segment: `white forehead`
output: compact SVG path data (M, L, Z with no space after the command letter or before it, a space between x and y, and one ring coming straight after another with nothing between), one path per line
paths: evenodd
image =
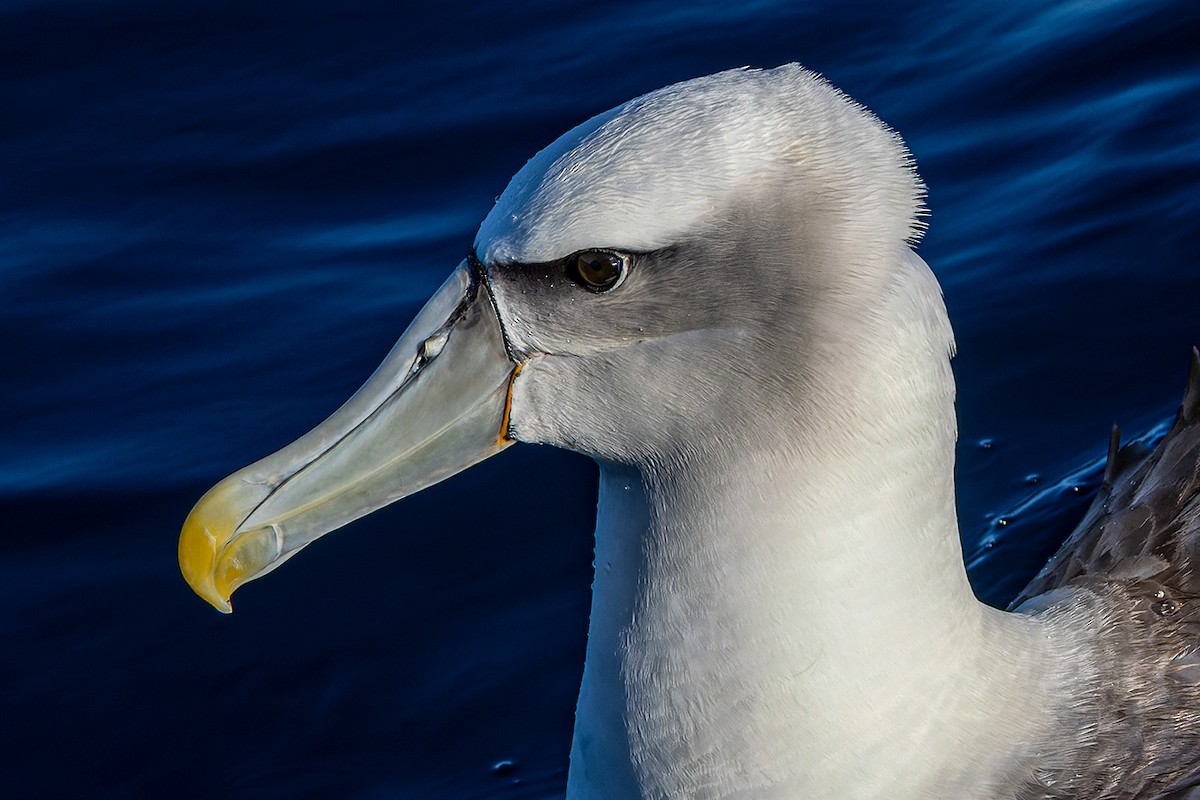
M878 162L882 167L867 172L900 173L883 182L883 201L899 203L905 218L915 212L919 189L900 141L865 110L816 75L794 64L770 70L733 70L666 87L623 104L572 129L529 161L514 177L480 227L474 247L481 258L489 262L545 262L585 248L602 247L646 251L664 247L705 226L739 188L781 171L789 164L826 163L846 182L846 165ZM889 175L869 174L862 177L876 184Z

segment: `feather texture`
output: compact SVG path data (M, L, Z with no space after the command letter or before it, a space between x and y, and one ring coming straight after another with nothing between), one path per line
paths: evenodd
M1119 432L1114 429L1104 481L1085 517L1056 554L1014 601L1014 608L1037 615L1068 614L1093 631L1092 646L1099 649L1099 675L1078 703L1095 711L1094 730L1089 732L1089 760L1067 784L1068 794L1054 793L1051 783L1039 797L1071 796L1114 800L1194 800L1200 796L1200 580L1197 557L1200 546L1200 352L1194 351L1184 400L1170 429L1152 452L1138 443L1119 448Z

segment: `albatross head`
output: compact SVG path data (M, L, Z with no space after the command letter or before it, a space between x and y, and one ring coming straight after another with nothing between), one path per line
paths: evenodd
M772 70L734 70L664 88L603 113L562 136L519 171L480 228L471 254L423 309L380 368L348 403L304 438L219 483L196 506L184 526L179 549L182 572L197 593L225 612L233 589L273 568L318 536L497 453L514 440L560 445L608 462L669 468L711 449L751 448L849 418L862 388L850 385L886 321L879 311L903 271L920 267L908 248L919 236L922 187L899 137L817 75L791 64Z
M568 797L856 797L1013 796L996 776L1027 775L1028 758L1058 740L1050 709L1063 695L1048 665L1067 663L1038 625L975 603L963 568L954 509L952 337L937 283L910 246L919 238L922 188L902 142L873 116L812 73L791 64L774 70L736 70L667 87L600 115L564 135L520 170L483 223L473 247L360 391L312 433L221 482L200 500L185 523L178 548L182 572L197 593L224 612L236 588L270 570L323 534L521 441L557 445L590 455L602 463L593 604L568 782Z

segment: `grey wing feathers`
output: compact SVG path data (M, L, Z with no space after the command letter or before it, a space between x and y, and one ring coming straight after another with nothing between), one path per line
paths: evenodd
M1150 798L1150 800L1200 800L1200 767L1166 792Z
M1119 432L1114 428L1103 485L1083 520L1044 568L1016 598L1010 608L1050 590L1082 580L1157 581L1189 594L1200 594L1200 576L1195 568L1200 561L1200 350L1193 348L1191 367L1183 402L1170 430L1152 453L1138 443L1119 448Z
M1200 800L1200 732L1194 723L1200 708L1200 352L1193 348L1191 368L1182 405L1170 429L1152 452L1137 444L1119 447L1119 433L1114 430L1103 485L1081 523L1051 560L1014 601L1013 608L1033 599L1027 610L1053 606L1057 597L1089 597L1104 658L1094 692L1096 720L1092 753L1070 796L1098 800ZM1078 587L1084 595L1072 593L1041 596L1061 587Z

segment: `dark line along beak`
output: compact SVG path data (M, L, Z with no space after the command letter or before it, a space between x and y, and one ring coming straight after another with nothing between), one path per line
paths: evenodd
M500 323L483 277L463 262L423 308L374 374L338 411L296 442L219 482L202 497L184 523L178 546L181 572L194 591L223 613L232 611L228 598L239 586L270 571L317 538L379 508L440 481L496 453L512 443L507 437L511 385L521 367L509 357Z

